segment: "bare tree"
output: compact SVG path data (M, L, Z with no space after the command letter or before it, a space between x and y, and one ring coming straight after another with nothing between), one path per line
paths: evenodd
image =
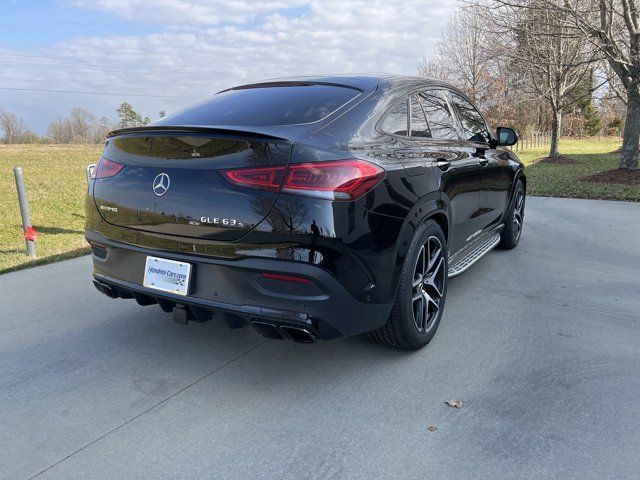
M73 143L90 143L93 139L93 131L97 123L96 117L90 112L78 107L76 107L71 110L67 120L67 122L73 134Z
M65 120L59 116L49 124L47 133L50 138L56 143L63 144L67 143L71 143L73 138L73 133L70 128L67 128L67 124Z
M559 141L562 131L562 111L580 99L575 96L576 89L589 77L594 57L594 49L575 30L568 22L561 19L550 6L563 0L489 0L480 4L468 3L468 8L474 7L484 18L483 27L493 33L495 40L501 44L501 54L510 59L509 66L515 76L512 80L520 91L529 97L542 99L547 103L551 116L551 142L549 155L553 157L559 156Z
M483 19L475 8L462 8L452 16L432 54L423 59L418 71L421 76L443 80L456 86L467 93L478 106L483 110L490 125L509 125L524 131L529 125L539 120L535 114L539 108L531 108L532 101L523 100L511 83L514 71L510 69L509 60L499 50L501 44L493 38L493 33L481 26Z
M542 96L548 103L552 115L550 157L559 157L559 141L562 130L562 112L577 100L574 94L578 86L584 83L590 74L593 55L581 37L576 35L568 26L554 21L549 10L525 10L524 22L517 27L516 33L520 36L520 55L517 64L526 73L525 81L532 94Z
M564 0L560 6L553 6L558 16L569 19L578 30L600 51L617 78L612 84L612 88L627 105L619 169L638 169L638 156L640 136L640 8L637 0ZM616 85L622 86L617 90Z
M49 124L48 135L57 143L102 143L111 127L107 118L103 117L99 120L91 113L81 108L76 107L71 110L67 118L63 118L59 117Z
M606 92L605 96L613 96L615 97L626 106L627 104L627 93L625 88L622 84L619 77L617 75L611 68L609 64L606 60L602 59L599 63L595 71L598 76L606 86Z
M421 75L428 77L433 77L448 81L452 81L469 95L474 103L479 103L487 92L492 87L494 56L490 50L490 43L487 32L481 28L482 19L471 10L454 12L448 24L443 30L440 40L432 57L424 60L420 70Z
M108 117L102 116L97 122L94 129L93 134L92 143L100 143L104 142L109 132L115 128Z
M441 80L447 82L453 83L452 72L446 63L442 63L439 59L440 56L437 50L431 57L423 57L422 61L418 68L418 72L420 76L427 78Z
M0 109L0 130L2 133L2 141L9 144L24 143L31 143L37 140L37 136L26 127L23 119L10 112Z

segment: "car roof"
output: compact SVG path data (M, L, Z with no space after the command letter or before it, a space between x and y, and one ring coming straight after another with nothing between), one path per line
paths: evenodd
M432 87L443 87L456 91L465 96L463 92L457 88L440 80L423 77L378 73L369 73L365 74L321 75L294 76L272 79L236 86L219 92L275 86L311 85L315 84L334 85L357 89L366 93L379 89L381 93L392 89ZM274 125L275 126L217 125L210 124L202 125L177 125L165 124L167 118L157 120L149 126L120 129L110 132L109 136L146 131L150 129L159 130L191 129L206 131L216 130L225 131L243 131L280 138L287 138L295 141L305 136L310 132L323 129L326 123L325 119L308 124Z
M398 75L383 73L366 73L364 74L351 74L294 76L270 79L259 82L241 85L230 88L223 91L265 87L269 86L311 84L331 84L354 88L363 91L370 91L380 87L385 88L390 88L405 85L421 85L428 86L445 85L443 82L433 79L423 77Z

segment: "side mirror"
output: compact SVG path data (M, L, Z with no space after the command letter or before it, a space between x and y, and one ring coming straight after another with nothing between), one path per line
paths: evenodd
M517 133L513 129L506 127L498 127L496 130L497 142L499 146L511 146L516 144L518 140Z

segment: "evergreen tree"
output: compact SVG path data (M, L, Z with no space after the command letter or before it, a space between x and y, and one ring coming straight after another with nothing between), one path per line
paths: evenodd
M585 134L592 136L597 135L601 131L603 126L599 112L592 101L582 110L585 121Z
M133 108L129 103L123 102L117 110L117 114L120 119L118 125L119 128L125 128L142 126L146 125L150 123L149 117L143 117L137 112Z
M574 92L575 104L580 115L584 121L584 134L592 136L598 134L602 128L602 122L600 116L600 114L593 101L593 83L594 85L593 68L582 83L577 86Z

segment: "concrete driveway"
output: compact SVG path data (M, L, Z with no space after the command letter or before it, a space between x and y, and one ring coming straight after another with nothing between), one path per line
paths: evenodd
M640 469L640 204L533 198L528 200L523 238L517 250L492 252L469 271L451 281L446 311L436 338L427 348L415 354L392 350L357 338L307 345L265 340L249 329L230 330L216 321L180 327L156 307L140 307L131 300L111 300L95 291L90 281L90 261L87 257L0 276L0 478L78 479L173 478L260 479L605 479L636 478ZM463 409L449 408L445 400L462 399Z

